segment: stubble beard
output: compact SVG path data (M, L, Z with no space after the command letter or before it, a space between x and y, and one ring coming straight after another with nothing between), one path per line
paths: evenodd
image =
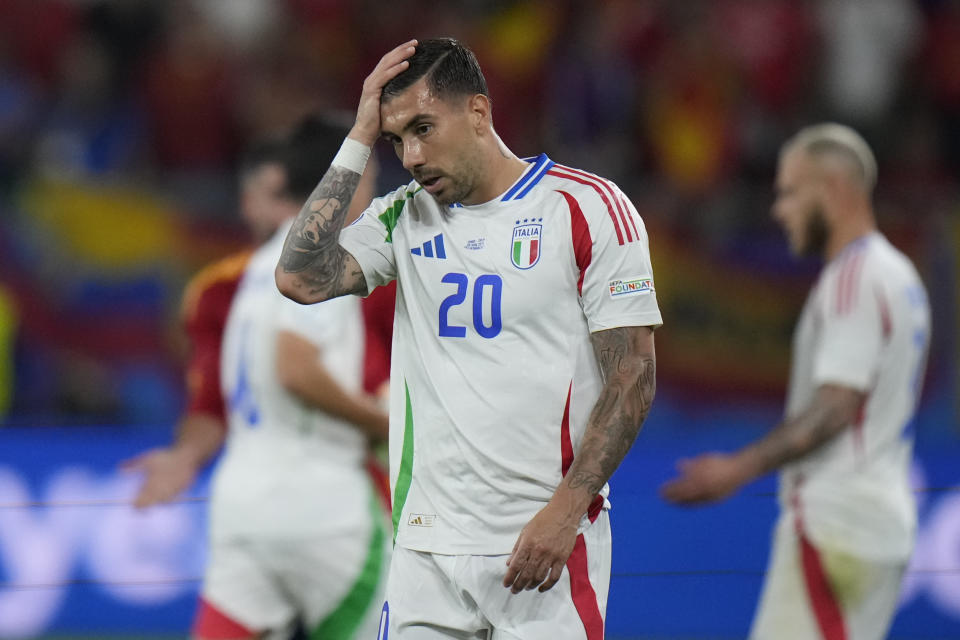
M444 191L442 195L432 195L439 205L446 206L463 202L473 192L474 186L469 179L471 171L468 167L464 172L456 175L452 174L445 174L444 177L448 183L448 188Z
M799 255L804 257L825 255L824 254L829 236L829 229L823 209L819 205L815 205L812 209L806 223L804 241L798 252Z

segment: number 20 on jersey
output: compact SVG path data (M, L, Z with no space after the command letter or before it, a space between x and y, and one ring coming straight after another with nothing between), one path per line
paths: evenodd
M491 339L497 336L502 330L501 302L502 296L502 278L494 274L484 274L476 277L471 286L469 277L465 273L451 272L441 278L442 283L456 285L456 290L441 302L438 313L439 337L464 338L467 334L467 327L449 324L448 317L450 310L462 304L467 300L468 292L472 291L472 309L473 329L483 338ZM489 308L489 325L485 320L483 312Z

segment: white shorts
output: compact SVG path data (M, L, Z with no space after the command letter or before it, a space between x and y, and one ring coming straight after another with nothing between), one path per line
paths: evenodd
M506 560L509 556L444 555L415 551L399 547L394 550L381 622L379 640L438 640L442 639L477 640L602 640L611 564L611 537L608 513L603 510L594 523L578 536L575 547L560 579L549 591L526 590L514 595L501 583L507 572Z
M780 518L776 527L765 583L750 635L750 640L881 640L885 638L896 609L901 582L906 568L906 562L880 562L854 556L848 553L815 546L796 525L792 514L786 512Z
M275 540L241 539L212 542L202 592L202 607L216 609L216 614L203 616L203 609L193 632L197 638L218 637L217 628L211 628L210 620L235 624L270 638L286 638L299 619L311 635L339 640L356 638L367 640L376 637L388 568L391 539L386 524L385 514L380 514L371 530L351 536L312 537L300 540Z

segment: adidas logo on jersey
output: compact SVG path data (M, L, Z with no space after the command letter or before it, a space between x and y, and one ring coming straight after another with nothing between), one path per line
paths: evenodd
M442 234L437 234L434 238L423 243L422 247L415 247L411 249L411 254L428 258L446 259L444 244Z
M408 521L408 525L422 527L432 527L434 523L436 516L432 514L410 514Z

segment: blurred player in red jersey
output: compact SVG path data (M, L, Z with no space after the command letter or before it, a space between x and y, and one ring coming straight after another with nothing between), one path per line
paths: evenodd
M146 476L134 503L139 509L170 501L192 485L198 473L221 450L227 435L225 410L220 378L221 341L229 309L252 251L248 249L228 256L207 266L190 279L185 289L181 307L181 319L190 349L186 371L187 405L177 428L176 440L168 447L150 451L124 464L128 469L143 471ZM277 197L282 193L285 182L282 143L268 142L256 146L249 151L243 161L240 173L240 197L241 215L257 245L268 239L278 218Z
M145 472L145 481L134 502L140 508L171 500L192 484L198 473L228 441L226 408L221 382L221 352L228 315L252 253L244 251L206 267L190 281L184 296L183 321L192 347L187 376L188 404L172 446L147 452L125 466ZM289 604L281 597L273 608L263 606L264 594L256 594L256 605L246 600L257 576L244 576L235 556L229 557L215 540L200 612L193 633L203 639L260 637L268 631L282 637L289 632L292 622L291 611L302 617L309 628L322 622L340 624L352 615L337 608L314 603L337 596L311 591L309 583L304 583L303 592ZM317 179L310 171L323 145L309 139L323 136L330 130L340 131L328 124L312 122L302 125L289 142L264 143L249 152L241 170L241 213L259 246L269 239L286 220L296 213ZM389 336L381 336L376 329L376 314L372 312L367 330L369 352L365 361L365 381L374 389L384 381L389 367ZM366 431L385 430L386 418L379 410L372 410L368 401L331 388L328 396L338 396L339 405L319 406L335 416L345 413L367 424ZM308 329L303 329L306 340L285 359L286 367L278 360L278 376L291 395L310 406L310 399L297 392L297 386L311 379L298 371L316 362L293 363L301 351L312 351ZM237 482L220 477L212 499L212 528L223 518L224 504L237 494ZM384 475L372 461L370 467L378 488L384 486ZM359 211L368 200L373 179L370 175L367 196L355 199ZM229 583L239 583L238 592L230 592ZM330 159L320 157L321 168ZM231 576L227 580L217 579L227 573ZM334 152L341 136L335 136ZM210 590L217 604L210 603ZM376 588L376 575L370 588Z

